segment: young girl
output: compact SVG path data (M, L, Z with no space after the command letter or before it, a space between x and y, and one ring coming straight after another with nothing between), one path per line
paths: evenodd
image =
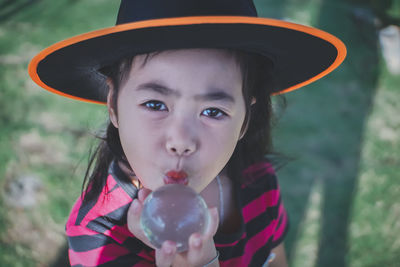
M288 221L272 164L268 157L272 152L270 126L272 113L270 96L290 91L312 82L332 71L343 61L346 51L344 45L335 37L319 30L282 21L258 18L253 2L247 0L122 0L118 16L117 26L77 36L49 47L34 58L29 67L30 76L41 86L53 92L80 100L107 104L110 120L106 133L90 163L86 175L84 192L74 205L66 226L69 245L69 258L72 266L266 266L271 260L271 266L287 266L283 242L288 229ZM167 240L160 248L155 248L145 236L139 222L143 202L150 192L168 183L178 183L189 186L202 195L209 207L211 222L205 234L194 233L189 237L189 251L177 253L175 244Z

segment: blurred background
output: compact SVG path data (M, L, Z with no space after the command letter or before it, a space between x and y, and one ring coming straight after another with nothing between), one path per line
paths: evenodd
M400 8L400 0L255 0L260 16L278 18L317 27L336 35L348 46L348 57L339 69L317 82L302 89L286 94L287 108L277 110L279 119L274 129L275 150L295 159L278 171L283 198L290 217L291 227L285 242L290 266L347 266L351 267L400 266ZM64 224L74 201L79 195L90 148L97 143L94 136L101 131L107 114L104 106L83 103L54 95L40 88L29 79L27 65L34 55L51 44L80 33L114 25L119 1L113 0L0 0L0 266L68 266Z

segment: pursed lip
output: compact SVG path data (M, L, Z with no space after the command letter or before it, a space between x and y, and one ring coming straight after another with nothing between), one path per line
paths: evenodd
M188 183L188 175L186 172L182 171L178 171L172 170L173 171L168 171L164 177L163 181L164 181L165 184L180 184L187 185Z

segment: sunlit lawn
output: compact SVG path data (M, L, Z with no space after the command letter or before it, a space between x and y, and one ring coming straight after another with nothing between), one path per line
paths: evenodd
M365 46L349 18L340 16L350 13L352 6L328 1L289 1L277 2L257 0L261 15L290 18L295 21L332 30L348 43L349 56L342 68L318 82L303 89L287 94L288 105L274 131L276 149L296 159L278 172L285 203L289 212L291 227L286 243L291 266L398 266L400 259L400 185L398 181L400 170L400 118L398 114L400 107L400 77L389 74L374 44ZM57 259L65 245L64 224L73 202L79 194L90 145L95 142L93 136L107 118L105 108L97 105L81 103L54 95L39 88L27 76L27 65L32 56L48 45L67 37L114 24L118 1L93 0L82 1L62 0L56 1L42 0L28 7L6 21L0 22L0 182L2 199L0 203L0 266L46 266ZM10 184L27 174L42 181L36 206L24 208L6 205ZM331 26L328 21L336 7L344 12L337 12L340 29Z

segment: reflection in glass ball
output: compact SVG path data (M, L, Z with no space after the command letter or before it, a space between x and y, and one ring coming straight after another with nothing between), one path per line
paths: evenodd
M188 249L188 240L191 234L197 232L203 234L209 223L210 217L206 203L201 196L188 186L177 184L168 184L152 192L145 200L140 220L141 226L150 242L159 249L164 241L170 240L176 243L178 253Z

